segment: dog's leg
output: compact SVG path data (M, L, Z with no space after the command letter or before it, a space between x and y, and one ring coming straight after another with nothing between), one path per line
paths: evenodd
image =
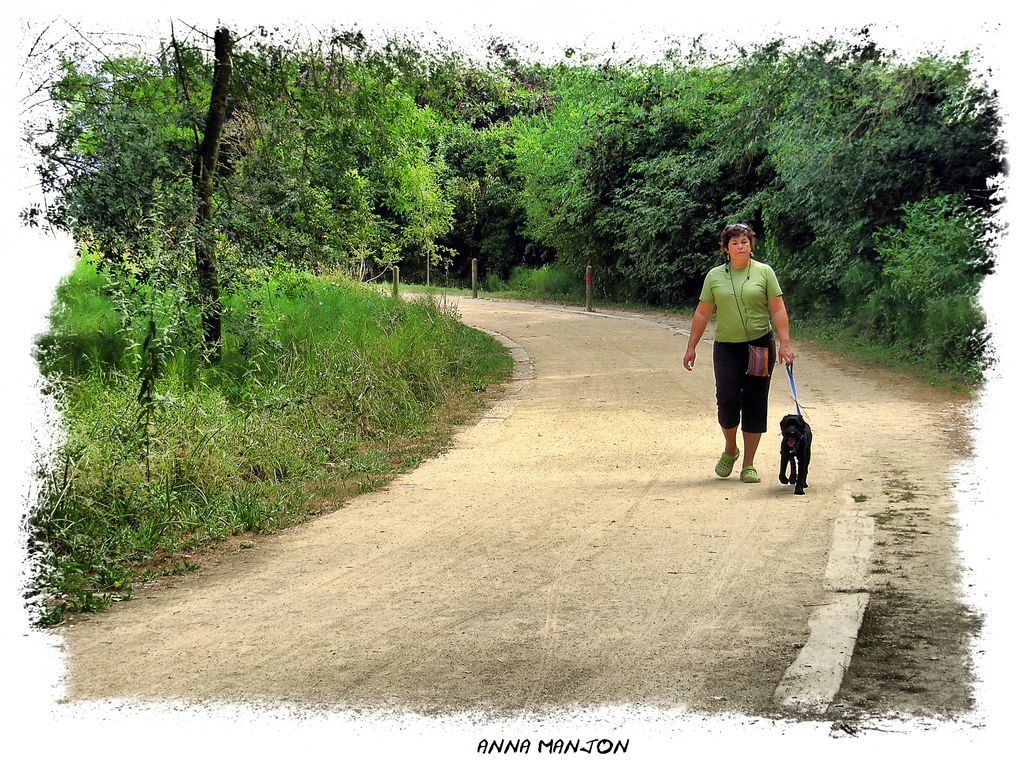
M779 480L781 484L788 484L788 480L786 475L787 465L787 459L785 442L783 440L783 444L780 450L781 461L780 464Z
M807 485L807 476L809 460L809 449L808 445L804 444L799 452L799 459L797 463L798 467L798 476L794 493L803 495Z
M808 425L806 432L806 443L802 452L802 463L801 461L802 476L801 480L803 488L808 488L807 478L811 454L812 434Z

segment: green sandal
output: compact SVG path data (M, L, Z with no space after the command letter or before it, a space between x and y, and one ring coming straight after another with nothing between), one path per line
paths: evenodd
M746 483L760 483L761 480L756 469L752 466L749 466L742 469L741 476L742 481Z
M738 451L734 456L723 452L715 467L715 473L720 477L728 477L732 473L734 466L740 455Z

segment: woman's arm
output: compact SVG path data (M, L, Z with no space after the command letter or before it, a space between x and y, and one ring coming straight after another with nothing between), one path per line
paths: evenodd
M696 357L696 346L704 332L709 322L714 305L713 302L699 301L692 320L689 341L683 359L683 366L686 370L691 371Z
M772 321L780 341L779 356L780 360L785 363L792 363L794 357L789 332L789 320L783 297L779 295L768 299L768 305Z

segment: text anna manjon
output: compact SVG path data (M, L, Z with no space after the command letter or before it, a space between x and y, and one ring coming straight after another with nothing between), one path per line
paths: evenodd
M608 754L626 753L630 739L612 741L608 739L592 739L588 740L576 739L541 739L536 742L536 754L564 754L569 753ZM530 739L511 739L489 740L484 739L478 743L477 754L529 754L535 745Z

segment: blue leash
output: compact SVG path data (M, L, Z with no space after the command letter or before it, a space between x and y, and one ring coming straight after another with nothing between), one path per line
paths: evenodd
M786 363L785 366L790 379L793 396L797 409L797 413L802 419L802 415L797 396L795 382L792 371L792 363Z

